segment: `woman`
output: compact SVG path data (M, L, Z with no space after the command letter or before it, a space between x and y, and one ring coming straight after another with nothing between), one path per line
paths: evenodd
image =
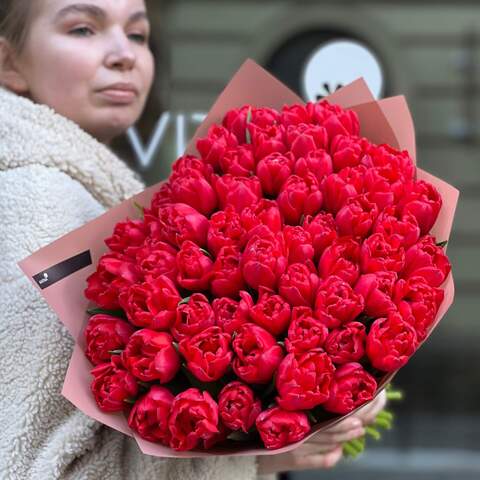
M145 186L105 145L137 121L144 107L153 79L153 59L148 46L149 25L143 0L85 0L85 4L74 0L2 0L0 36L0 131L0 220L1 229L0 302L2 314L0 336L2 384L0 399L0 470L6 479L185 479L255 479L258 475L288 470L334 466L341 456L341 442L363 434L362 421L367 424L384 405L384 396L364 409L361 414L316 437L291 453L267 457L214 457L206 459L160 459L142 454L132 439L89 418L67 402L60 393L74 341L17 267L16 262L43 246L98 216L107 209L142 190Z

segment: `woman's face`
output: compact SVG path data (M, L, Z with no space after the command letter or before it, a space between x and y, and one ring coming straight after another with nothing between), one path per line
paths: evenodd
M103 143L122 133L138 119L143 109L152 84L154 68L152 55L148 45L149 25L143 0L41 0L35 6L26 44L18 59L18 67L28 86L26 94L36 102L50 106L57 112L70 119Z

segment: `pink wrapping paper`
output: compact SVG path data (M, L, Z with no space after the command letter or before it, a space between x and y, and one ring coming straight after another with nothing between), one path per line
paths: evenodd
M98 421L135 438L144 453L164 457L201 457L221 454L236 455L270 455L285 452L294 448L318 431L338 422L347 416L340 416L315 426L310 434L303 441L275 450L255 449L236 446L217 447L207 452L199 451L176 452L167 447L141 439L131 431L123 414L103 413L97 406L90 389L92 367L84 354L83 330L88 320L89 301L83 295L87 277L95 271L98 260L107 250L103 240L110 236L117 222L122 221L127 217L134 218L139 216L133 202L147 206L160 182L110 210L96 219L62 237L18 263L20 267L65 325L76 342L61 394L87 415ZM416 154L414 125L405 98L398 96L375 101L364 80L360 78L325 98L343 107L356 111L360 118L361 135L376 143L387 143L396 148L408 151L415 162ZM196 154L196 139L206 135L211 123L220 123L224 115L228 110L250 104L256 107L269 107L280 109L284 104L305 103L284 85L251 60L247 60L234 76L212 107L205 120L199 127L187 148L186 153ZM449 240L459 193L454 187L418 168L418 178L428 180L437 188L443 199L443 206L432 233L440 241ZM39 273L42 279L46 270L86 251L90 252L92 263L47 286L34 280ZM444 284L445 298L440 308L431 333L453 302L454 292L453 278L451 274ZM385 376L379 387L389 382L396 372Z

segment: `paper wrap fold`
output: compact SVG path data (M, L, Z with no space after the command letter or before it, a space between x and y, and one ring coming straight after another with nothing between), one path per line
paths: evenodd
M162 181L113 208L96 219L62 237L19 262L19 266L39 291L67 328L76 342L61 394L84 413L100 422L135 438L144 453L164 457L199 457L222 454L235 455L269 455L285 452L294 448L319 430L336 423L347 416L340 416L315 426L310 434L302 441L273 451L260 448L255 449L238 446L215 448L207 452L197 451L177 452L167 447L141 439L131 431L123 414L104 413L98 407L90 390L92 366L84 355L83 331L89 317L86 311L90 304L83 294L86 284L86 278L95 271L99 258L108 250L103 240L111 235L116 224L128 218L138 218L138 212L133 202L147 207ZM404 96L397 96L375 101L364 80L360 78L325 98L330 102L355 111L359 117L361 129L360 134L376 144L387 143L400 150L407 150L414 161L416 157L415 134L412 118ZM284 104L304 103L301 99L280 82L251 60L246 60L214 104L203 123L199 126L185 153L196 154L196 139L205 136L213 123L220 123L228 110L248 104L257 107L270 107L280 110ZM445 182L418 168L416 178L426 180L434 185L442 196L443 205L436 223L431 233L441 242L449 239L459 194L458 190ZM453 278L451 273L443 285L445 297L437 315L433 329L439 322L453 302L454 292ZM394 376L395 372L385 376L378 391Z

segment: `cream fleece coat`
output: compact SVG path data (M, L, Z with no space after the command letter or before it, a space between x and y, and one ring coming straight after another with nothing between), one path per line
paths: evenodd
M38 249L102 214L107 209L142 190L144 186L136 175L109 150L73 123L45 106L41 106L0 88L0 284L0 371L1 383L0 406L0 478L7 480L51 480L58 479L99 480L168 479L177 480L220 480L257 479L255 457L214 457L207 459L161 459L142 454L134 440L89 418L70 404L60 393L73 346L73 341L66 329L18 267L16 263Z

